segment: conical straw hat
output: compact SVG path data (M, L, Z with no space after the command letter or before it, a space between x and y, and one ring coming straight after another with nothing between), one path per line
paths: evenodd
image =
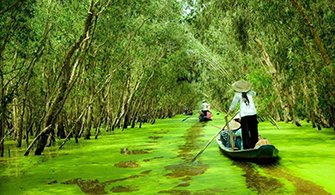
M241 126L241 124L233 120L229 122L229 126L230 130L236 130L240 128ZM228 127L227 127L224 129L228 129Z
M247 81L243 80L240 80L232 84L233 89L238 92L248 92L251 88L251 83Z

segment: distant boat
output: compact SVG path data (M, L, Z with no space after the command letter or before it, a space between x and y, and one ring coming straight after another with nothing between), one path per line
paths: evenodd
M200 122L207 121L211 121L212 119L211 120L212 115L210 111L207 111L206 114L203 114L203 112L200 112L199 116L199 120Z
M254 149L236 150L232 150L229 148L225 147L222 143L219 136L218 136L217 140L216 140L222 153L228 157L234 160L250 161L261 162L270 162L275 161L279 159L279 157L278 153L279 153L278 149L274 146L270 144L260 146L260 147Z

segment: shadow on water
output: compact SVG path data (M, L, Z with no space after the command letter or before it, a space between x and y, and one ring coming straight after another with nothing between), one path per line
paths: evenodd
M331 193L326 192L323 188L311 182L295 176L288 170L284 168L280 165L280 159L276 160L278 161L258 162L233 161L233 165L237 166L243 169L246 180L247 187L256 190L258 194L283 194L287 193L284 184L279 179L288 181L292 184L294 188L295 194L316 194L320 195L327 194ZM262 169L266 174L261 174L258 169Z
M113 183L137 178L142 177L149 174L153 170L144 171L137 175L132 175L127 177L110 180L102 182L98 182L100 181L96 179L83 180L85 179L79 178L71 179L61 183L66 184L77 185L80 187L81 191L87 194L106 194L108 193L105 188L109 185ZM135 186L122 186L120 185L112 187L109 191L113 193L122 193L138 191L141 190ZM130 150L127 148L120 148L120 154L125 155L130 155L147 154L151 153L152 149L140 149ZM136 168L141 166L137 161L122 161L114 164L115 167L124 168ZM148 136L149 140L148 143L156 143L158 139L160 139L164 136ZM164 158L161 156L157 157L154 157L142 160L146 162L157 159ZM156 131L152 134L165 134L170 132L162 129L161 131ZM57 181L52 181L48 183L51 184L57 183Z
M257 169L258 164L257 164L253 162L239 161L233 161L233 165L240 167L246 173L242 176L245 176L246 180L247 187L256 190L258 194L282 194L283 192L282 190L284 186L283 185L279 180L271 176L267 176L260 174L260 173ZM277 163L273 163L275 164L264 164L264 166L272 166L277 167Z
M207 165L199 164L200 163L194 164L190 162L193 157L190 151L194 151L198 149L197 143L197 139L200 137L203 130L203 123L197 123L190 128L189 128L183 136L185 139L185 144L180 146L179 147L179 153L177 157L185 161L180 164L166 166L165 169L171 171L171 172L163 176L170 177L179 178L180 182L175 188L169 190L165 190L158 192L160 193L183 194L191 194L191 192L184 190L176 189L182 187L186 187L190 185L189 181L190 181L192 176L200 175L205 173L208 167Z
M150 136L148 137L149 139L148 143L157 143L159 139L163 138L163 136L161 136L161 134L166 134L170 131L161 129L160 131L156 131L152 133L155 134L160 134L160 135Z
M127 148L121 148L120 150L120 154L128 155L135 154L146 154L150 153L151 149L144 149L130 150Z
M150 173L153 170L148 170L140 173L140 174L122 178L110 180L103 182L99 182L97 179L93 180L85 180L81 178L79 178L68 180L64 182L61 183L63 184L74 184L79 186L82 192L86 193L87 194L107 194L106 190L105 192L105 187L112 183L133 179L137 178L142 177ZM132 186L115 186L110 189L110 191L115 193L120 192L131 192L140 190L136 187ZM49 182L49 184L56 183L58 182L56 181L51 181L53 182Z
M295 176L293 172L283 166L278 158L278 161L272 162L258 162L232 161L231 166L239 167L243 171L243 175L245 179L245 183L247 187L258 194L330 194L321 187L310 181ZM172 186L157 193L180 194L218 194L220 189L207 189L195 192L186 189L192 188L193 183L191 181L193 177L205 174L209 167L199 162L194 163L190 163L194 155L194 151L199 151L199 138L203 136L205 123L196 123L191 128L187 129L182 136L184 143L178 147L178 154L174 154L173 158L179 158L180 164L171 164L164 167L167 172L163 177L167 178L178 182ZM83 193L90 194L123 193L140 191L141 187L126 184L127 182L111 187L109 185L124 181L136 182L135 179L145 179L153 170L146 170L141 172L137 172L130 176L122 176L119 178L100 181L97 179L84 179L80 177L64 181L51 180L47 183L50 185L58 183L69 185L77 185ZM154 153L153 149L142 148L130 149L124 147L119 149L119 153L125 157L129 157L129 155L149 154ZM115 163L115 167L130 169L134 170L142 164L138 161L133 161L129 160ZM152 132L154 135L148 136L149 141L155 143L159 141L162 137L161 135L170 132L166 130ZM54 157L57 153L52 150L48 150L50 151L36 160L35 165ZM145 159L140 159L144 162L148 162L157 159L161 159L165 157L161 156L149 156ZM6 161L0 159L0 164ZM12 158L15 154L13 149ZM18 169L22 175L21 169ZM10 158L6 160L12 160Z
M115 167L126 168L135 168L141 166L135 161L121 161L123 162L119 162L113 165L117 166Z
M323 189L321 186L319 186L312 182L296 176L290 173L290 171L281 167L279 162L277 165L261 165L264 171L274 177L278 178L282 178L292 183L295 189L295 194L311 194L326 195L331 194Z
M255 190L259 194L285 194L289 193L300 194L330 194L321 187L312 182L296 176L288 169L284 167L280 163L282 159L280 158L269 160L248 161L244 160L232 160L232 165L237 166L241 168L245 174L243 176L245 177L247 188ZM287 190L288 185L292 185L289 188Z
M83 191L84 193L93 194L106 194L105 189L105 185L104 185L97 180L84 180L80 178L75 178L77 179L72 179L61 183L64 184L75 184L79 186L82 192Z

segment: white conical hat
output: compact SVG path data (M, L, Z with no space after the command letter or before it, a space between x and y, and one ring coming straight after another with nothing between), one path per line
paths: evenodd
M232 84L233 89L238 92L248 92L251 88L251 83L247 81L243 80L240 80Z
M241 124L240 123L233 120L229 122L229 126L230 130L236 130L240 128L241 126ZM228 129L227 125L225 129Z

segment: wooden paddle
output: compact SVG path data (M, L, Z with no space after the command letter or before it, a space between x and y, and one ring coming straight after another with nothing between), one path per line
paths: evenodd
M235 146L234 139L233 138L233 134L229 126L229 123L226 117L225 119L228 131L230 137L231 149L234 150Z
M228 125L230 121L234 119L234 117L240 112L238 112L227 122L226 123L214 136L213 136L201 151L192 159L192 163L196 161L196 160L205 150L210 144L218 135L221 131L223 129Z
M191 117L192 116L188 116L181 121L184 121Z

